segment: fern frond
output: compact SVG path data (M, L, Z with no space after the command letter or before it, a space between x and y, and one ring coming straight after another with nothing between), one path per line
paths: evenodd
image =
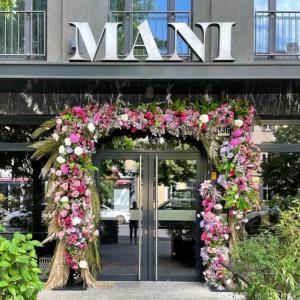
M55 118L53 119L48 120L45 122L37 129L32 133L32 137L36 139L39 136L45 132L48 131L56 125L56 120Z

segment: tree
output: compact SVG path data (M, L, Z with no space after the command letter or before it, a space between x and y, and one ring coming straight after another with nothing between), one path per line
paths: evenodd
M16 0L0 0L0 10L5 11L11 11L13 9L16 4Z
M300 153L282 153L271 153L269 156L267 161L262 164L263 176L264 183L268 185L269 189L273 194L277 194L282 197L295 196L297 195L300 185ZM275 143L286 144L293 144L300 143L300 126L293 125L289 126L280 126L275 130L274 135L276 139Z

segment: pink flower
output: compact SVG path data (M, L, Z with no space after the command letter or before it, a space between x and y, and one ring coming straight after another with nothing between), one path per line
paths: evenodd
M239 142L241 142L239 138L235 138L230 141L230 145L235 148L236 147L241 143Z
M68 211L65 209L64 209L60 211L60 216L64 218L65 217L67 216Z
M61 231L57 233L57 236L60 240L63 239L63 238L65 234L63 231Z
M61 165L61 170L64 175L67 175L69 173L69 169L68 165L64 164Z
M244 133L243 130L244 129L239 128L234 130L233 129L232 135L234 138L238 138Z
M70 139L72 143L76 143L79 142L80 138L80 135L76 133L71 133L70 138Z
M66 182L62 184L62 187L64 191L67 191L69 187L68 183Z
M72 193L72 197L74 197L75 198L79 196L79 192L76 190L75 189Z

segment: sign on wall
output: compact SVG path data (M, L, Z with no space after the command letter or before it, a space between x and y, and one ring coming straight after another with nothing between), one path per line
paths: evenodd
M70 22L69 25L75 27L75 41L76 53L68 60L73 61L96 61L97 53L105 35L105 55L99 61L137 61L140 59L135 56L134 52L137 47L140 47L139 40L142 40L145 49L147 53L146 61L165 61L160 52L147 20L145 20L137 27L137 34L131 50L128 56L122 59L118 55L118 28L123 24L120 22L107 22L102 31L98 42L95 39L88 22ZM198 58L200 61L205 62L205 45L207 29L214 26L218 28L218 56L213 59L213 61L235 61L231 54L232 46L232 27L237 23L233 22L199 22L194 25L202 30L203 39L201 40L186 23L171 22L167 24L174 29L174 51L171 57L166 60L176 62L184 60L178 55L177 46L177 39L179 35L184 40L186 44ZM86 48L88 57L83 57L79 52L79 42L80 36Z

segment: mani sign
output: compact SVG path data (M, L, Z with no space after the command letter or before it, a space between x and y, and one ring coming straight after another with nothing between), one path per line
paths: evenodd
M76 49L75 54L68 60L73 61L95 61L101 43L105 35L105 55L100 61L136 61L140 60L134 54L135 49L141 47L138 41L141 39L147 54L145 61L162 61L166 60L161 55L147 20L145 20L137 28L138 32L129 55L122 59L118 56L118 28L123 24L120 22L107 22L105 25L97 42L94 37L88 22L70 22L69 25L75 27L75 45ZM195 23L195 26L200 28L202 32L203 40L198 37L186 23L180 23L172 22L167 24L174 29L174 51L172 55L168 60L176 62L184 60L177 53L177 39L179 35L184 40L186 44L198 58L200 61L205 62L205 44L207 29L213 26L218 27L218 42L219 48L217 57L212 60L217 61L235 61L231 54L232 34L232 27L237 23L233 22L201 22ZM80 35L87 52L88 58L82 57L79 51L79 45Z

